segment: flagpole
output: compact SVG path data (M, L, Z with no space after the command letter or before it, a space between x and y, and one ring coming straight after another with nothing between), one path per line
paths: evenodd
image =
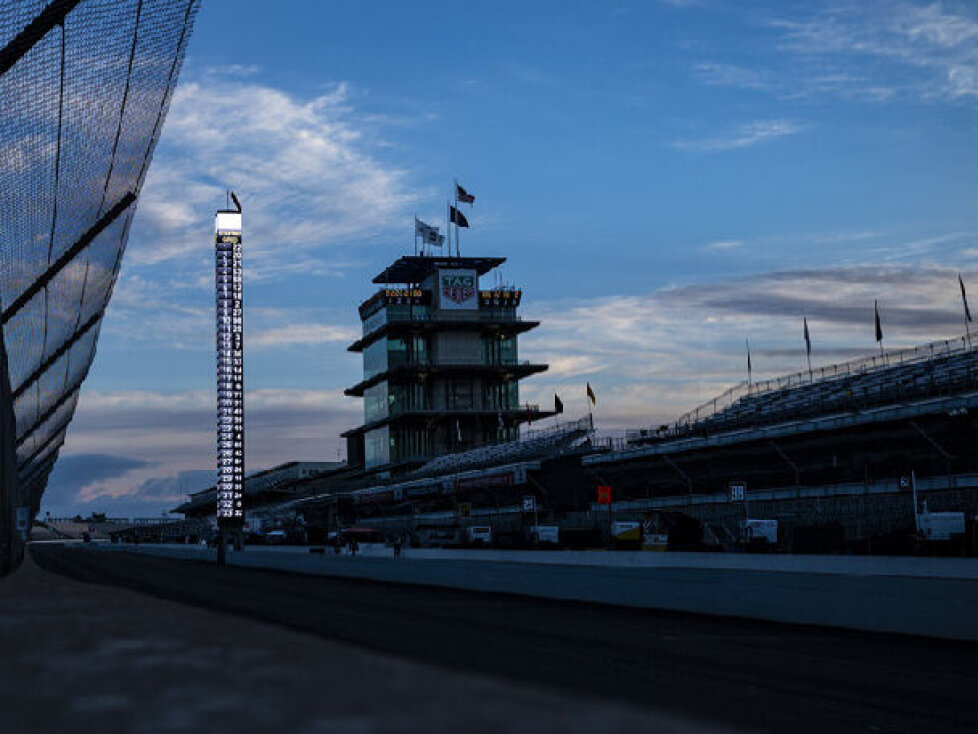
M747 352L747 376L748 396L751 392L752 380L752 368L750 354L749 344L749 340L745 340Z
M880 347L881 357L881 363L886 364L884 345L883 344L883 335L878 306L878 300L874 300L874 308L875 322L876 336Z
M965 287L960 272L959 273L959 284L960 286L964 311L964 318L966 329L966 338L969 349L971 345L970 323L972 319L966 296Z
M459 233L458 216L458 206L459 202L458 197L458 186L457 179L453 179L456 217L455 227L456 235L456 257L460 257Z
M813 374L811 362L811 344L810 333L807 324L807 316L804 319L804 333L806 344L806 352L807 362L810 379L810 383L813 382Z

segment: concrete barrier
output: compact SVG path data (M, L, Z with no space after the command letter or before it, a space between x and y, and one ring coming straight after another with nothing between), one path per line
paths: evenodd
M978 585L973 564L965 559L825 557L605 552L523 552L408 549L402 559L394 560L390 553L358 556L309 553L308 548L253 548L229 555L229 564L235 566L489 592L511 593L536 597L751 618L764 620L978 641ZM177 558L213 561L217 551L197 546L141 544L137 546L101 546Z

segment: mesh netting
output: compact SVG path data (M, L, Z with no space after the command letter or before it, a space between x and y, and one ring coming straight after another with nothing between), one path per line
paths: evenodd
M180 69L200 0L0 0L0 63L0 118L0 303L16 429L16 456L20 490L14 504L36 508L77 404L79 390L94 357L101 317L111 295L135 206L127 198L138 197Z

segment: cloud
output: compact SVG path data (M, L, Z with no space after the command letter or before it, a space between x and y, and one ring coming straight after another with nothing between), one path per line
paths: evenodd
M146 277L138 273L126 273L120 278L103 329L104 336L117 339L119 349L140 350L150 346L172 350L213 351L214 317L212 276L208 273L198 282L170 278L164 279ZM263 350L288 346L304 346L353 341L360 334L355 324L355 311L344 314L347 323L331 323L316 319L321 314L315 307L279 308L253 306L246 308L245 337L249 350Z
M348 246L352 240L365 245L380 233L387 232L403 221L417 197L406 189L406 172L385 166L370 153L379 143L365 132L375 121L367 122L351 105L349 87L339 83L328 93L306 99L241 76L243 69L213 70L181 84L175 92L161 143L143 191L131 241L130 262L140 267L209 253L212 211L223 202L226 185L234 189L243 203L249 269L258 272L280 260L286 247L291 259L323 247Z
M742 248L745 242L738 240L719 240L707 244L704 248L706 251L713 252L727 251Z
M801 268L662 288L642 296L618 296L594 300L564 300L534 304L534 317L542 320L541 328L521 339L522 356L545 363L551 354L574 356L555 360L556 369L521 384L521 400L548 405L556 391L564 400L569 416L585 412L584 383L589 380L599 394L595 417L601 428L626 428L667 422L745 379L745 339L750 339L755 379L762 379L805 370L802 317L809 319L815 367L875 353L872 301L878 298L887 348L907 347L962 335L962 316L956 269L916 263L895 265L858 265L828 268ZM978 281L978 270L965 271L965 283Z
M776 52L774 63L760 62L747 66L715 60L698 62L692 73L705 84L768 92L780 98L804 98L827 94L870 103L885 103L900 99L928 102L974 103L978 98L978 21L973 6L958 5L960 12L951 12L945 3L918 4L906 2L852 3L831 4L800 18L783 14L764 23L774 33L770 48Z
M730 150L748 147L786 136L796 134L804 130L805 126L791 120L760 120L744 124L723 136L697 140L686 140L674 142L674 147L686 150L705 152Z
M209 67L203 72L208 76L231 77L243 77L252 76L258 73L261 68L253 64L247 65L234 63L226 65Z
M188 494L207 488L214 484L215 472L211 470L191 470L178 472L175 476L150 477L145 479L124 496L90 493L86 497L77 496L66 499L50 496L46 491L43 501L43 512L50 512L53 517L72 517L79 513L84 517L96 512L105 513L111 517L157 517L186 500Z
M53 481L55 487L66 486L69 490L44 493L43 509L71 515L78 511L107 511L115 515L156 513L162 509L171 509L186 494L213 484L215 454L215 396L213 391L84 391ZM342 446L339 433L362 422L362 402L345 396L338 390L268 389L246 390L246 447L249 472L293 460L335 461ZM100 462L91 456L103 451L106 446L113 446L112 455ZM68 512L69 505L80 509Z
M50 476L44 496L45 507L59 507L78 503L80 491L86 486L122 476L134 469L146 467L148 462L128 457L105 454L94 453L65 456L60 458Z
M766 72L741 66L723 63L702 62L694 65L694 74L699 80L708 85L767 91L771 91L776 87Z
M163 503L168 509L172 507L174 503L179 503L185 500L187 495L213 486L215 482L215 470L189 470L180 472L173 476L151 477L145 480L126 495L126 499L147 503Z
M248 337L249 348L259 349L273 347L305 345L313 345L337 342L350 342L357 338L358 332L352 328L344 328L326 324L309 323L301 324L288 324L277 328L264 330Z

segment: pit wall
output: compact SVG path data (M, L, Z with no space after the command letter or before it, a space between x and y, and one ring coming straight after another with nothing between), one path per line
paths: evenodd
M899 544L912 536L914 528L912 492L879 492L879 487L867 485L863 494L830 494L835 488L824 487L824 496L757 500L748 497L748 513L751 518L779 520L779 541L777 550L784 552L825 552L902 553L911 550ZM465 544L465 528L475 525L490 525L498 542L508 535L511 540L527 534L533 518L515 506L463 517L448 513L424 516L394 516L383 518L364 518L356 523L391 535L406 532L423 545ZM694 504L675 497L675 502L658 504L655 509L683 513L710 527L704 538L708 544L733 545L740 537L745 513L743 503L722 502ZM600 533L601 541L607 543L611 521L643 520L647 509L633 507L568 513L556 518L550 513L540 512L538 523L558 525L562 529L594 528ZM921 491L918 501L926 500L929 512L963 511L971 527L978 513L978 486ZM972 554L977 550L972 528L968 547ZM822 533L813 541L810 536L813 529ZM818 493L819 488L806 488L806 494ZM887 536L900 536L889 541Z

